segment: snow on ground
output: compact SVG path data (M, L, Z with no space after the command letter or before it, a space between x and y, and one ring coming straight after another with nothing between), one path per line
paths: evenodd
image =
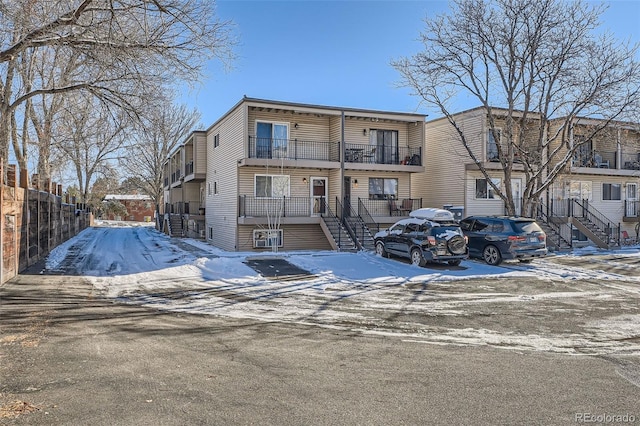
M622 350L639 353L640 314L636 308L600 319L582 320L581 316L587 315L594 301L628 300L637 307L640 293L637 267L640 263L640 246L612 252L583 248L567 255L555 255L526 264L507 262L497 267L471 260L463 262L460 268L441 265L421 268L396 259L386 259L367 252L351 253L324 251L266 253L244 252L225 252L201 241L170 238L148 226L132 226L120 223L101 223L99 227L89 228L52 251L45 266L50 270L70 268L87 277L97 291L110 298L172 311L268 321L292 322L360 331L366 333L400 335L407 339L438 344L481 344L520 349L550 350L571 353L608 353ZM546 311L574 313L579 330L543 333L538 330L502 330L503 326L472 327L464 319L471 315L491 316L502 310L520 320L526 315L544 316ZM245 264L246 260L258 256L284 258L291 263L310 272L314 276L288 280L275 280L264 277ZM604 256L605 261L584 262L585 256ZM540 307L542 313L527 313L535 305ZM543 329L552 328L553 319L549 319L549 325L541 323ZM453 324L448 323L448 318L462 318ZM388 320L394 316L401 316L402 320ZM507 289L508 285L523 288ZM616 336L615 343L607 336Z

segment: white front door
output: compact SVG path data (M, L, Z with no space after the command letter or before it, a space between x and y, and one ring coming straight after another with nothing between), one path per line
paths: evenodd
M513 179L512 177L511 181L512 195L514 201L515 207L515 215L520 216L521 215L522 197L522 183L521 179Z
M630 217L636 217L638 212L637 211L637 200L638 202L637 193L637 183L626 183L626 209L625 216Z
M310 187L311 207L311 216L318 216L325 213L326 205L328 198L328 194L327 177L311 177L310 179L311 183Z

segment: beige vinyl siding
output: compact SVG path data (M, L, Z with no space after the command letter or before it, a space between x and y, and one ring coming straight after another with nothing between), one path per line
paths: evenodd
M218 183L218 195L209 195L208 190L205 196L206 202L206 212L207 240L209 237L209 228L213 228L214 239L208 241L215 246L228 251L237 251L237 215L238 173L237 160L244 158L246 140L245 135L246 109L245 105L241 105L226 116L224 120L219 123L208 132L207 139L207 186L213 191L214 180ZM220 133L220 146L215 149L213 147L213 136Z
M476 179L484 179L484 176L479 172L468 172L466 182L466 195L464 216L481 215L501 215L505 213L504 202L498 196L494 199L475 199L476 189ZM504 188L504 178L501 172L491 177L501 179L501 184Z
M255 175L286 175L290 177L290 197L310 197L310 177L328 177L328 170L317 171L319 169L300 169L269 167L242 167L239 169L238 192L239 195L246 195L251 197L255 196ZM329 187L329 195L331 198L331 187ZM306 184L302 179L307 179Z
M446 204L463 205L465 200L465 165L473 162L454 129L446 119L441 119L426 123L426 147L424 157L425 172L412 174L412 198L423 198L423 207L441 207ZM474 151L484 155L482 146L485 140L484 131L484 114L477 111L472 111L458 118L458 124L467 136Z
M201 135L199 134L194 137L194 173L206 173L207 169L207 140L206 135Z
M184 188L183 189L184 197L186 202L197 204L199 205L200 201L200 195L199 191L200 187L198 184L191 184L185 185L183 184ZM190 210L191 215L198 212L196 211ZM195 206L190 206L193 207Z
M288 123L289 127L289 139L294 140L326 142L330 141L329 128L330 117L325 115L318 116L311 114L302 114L287 110L267 110L263 108L249 107L249 114L248 129L249 135L256 136L256 121ZM294 128L297 122L298 128Z
M283 246L277 249L283 251L300 250L331 250L331 246L319 224L306 224L304 225L282 225L283 235ZM252 226L239 225L238 232L239 245L238 250L243 251L251 251L270 252L272 248L266 248L254 249L253 244L253 231L256 229L269 229L265 226Z

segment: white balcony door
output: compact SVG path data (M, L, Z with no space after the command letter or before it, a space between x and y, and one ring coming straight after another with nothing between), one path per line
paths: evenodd
M626 201L627 199L626 208L626 217L636 217L638 212L637 211L637 205L636 201L638 200L637 195L637 183L626 183Z
M319 216L325 212L326 205L328 198L328 194L327 177L311 177L310 179L311 183L310 187L311 209L311 216Z

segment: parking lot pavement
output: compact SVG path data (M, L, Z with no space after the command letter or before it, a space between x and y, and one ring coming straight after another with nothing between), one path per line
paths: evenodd
M637 354L609 351L605 354L582 355L543 350L544 334L566 333L570 337L589 305L596 316L625 307L623 297L595 297L576 303L570 296L550 298L548 292L520 280L468 281L438 285L434 288L404 287L407 297L399 305L370 307L351 324L343 317L337 322L270 321L224 316L174 313L104 298L81 277L39 274L21 276L0 288L0 424L64 425L305 424L572 424L581 419L632 417L639 422L640 364ZM505 343L492 344L489 330L540 337L534 349ZM452 304L435 312L415 309L421 302L428 303L427 294ZM598 283L586 281L552 289L559 294L578 288L594 289ZM330 308L358 312L357 299L344 299ZM447 340L446 329L468 330L469 340ZM398 331L416 327L413 333L392 333L383 328L384 323ZM524 294L534 296L533 300L518 300ZM485 341L473 339L484 330ZM468 300L474 286L477 297ZM629 310L637 302L628 298ZM542 302L536 309L526 308Z

